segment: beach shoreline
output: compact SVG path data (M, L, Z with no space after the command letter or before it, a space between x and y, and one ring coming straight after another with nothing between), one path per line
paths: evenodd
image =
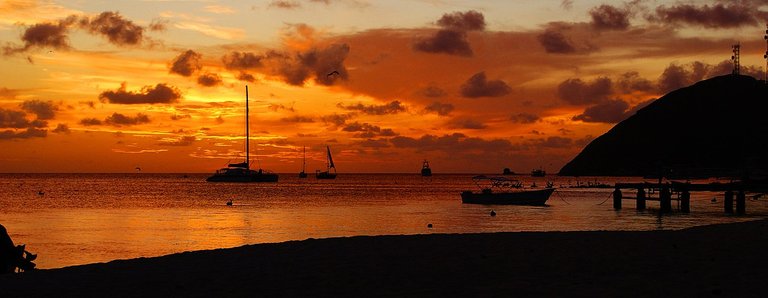
M60 297L213 296L419 296L634 296L719 296L762 297L768 295L764 281L768 279L768 261L765 254L768 243L768 219L755 221L695 227L681 230L645 231L533 232L474 234L440 234L393 236L359 236L249 245L234 248L187 252L151 258L141 258L42 270L21 274L0 276L0 285L5 297Z

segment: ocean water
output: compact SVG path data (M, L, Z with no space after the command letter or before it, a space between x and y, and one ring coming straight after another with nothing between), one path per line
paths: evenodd
M122 259L157 256L186 251L232 247L250 244L345 236L536 231L641 230L677 229L709 224L752 220L768 216L768 198L748 199L746 216L724 215L721 193L700 192L692 194L690 213L673 212L662 216L658 212L658 202L648 201L646 211L636 211L634 201L624 200L624 209L616 211L612 208L611 189L568 188L578 183L641 182L641 178L593 177L541 177L513 176L528 185L535 183L540 187L551 180L558 188L544 207L461 204L460 191L477 189L469 175L437 174L431 177L422 177L417 174L340 174L337 180L299 179L296 174L281 174L279 183L230 184L205 182L206 174L136 174L0 174L0 223L5 226L16 244L26 243L29 251L40 254L36 262L39 268L52 268ZM496 212L495 218L489 215L491 209ZM231 198L234 206L225 206Z

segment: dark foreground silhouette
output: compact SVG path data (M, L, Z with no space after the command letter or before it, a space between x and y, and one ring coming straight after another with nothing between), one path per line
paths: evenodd
M32 261L36 258L36 255L32 254L25 250L25 245L15 245L7 232L6 228L0 224L0 274L5 274L14 273L18 270L21 271L29 271L34 269L35 265Z
M727 75L709 79L671 92L639 110L636 114L617 124L609 131L594 140L578 155L558 172L562 176L659 176L684 178L709 177L738 177L750 176L765 177L768 173L768 118L764 113L768 108L768 85L749 76Z
M484 296L509 297L767 297L768 256L765 252L768 244L768 221L761 221L701 227L677 231L610 232L547 232L357 237L299 241L244 246L236 248L182 253L154 258L142 258L0 276L0 289L10 297L22 296L41 297L232 297L284 297L288 296L323 297L480 297Z

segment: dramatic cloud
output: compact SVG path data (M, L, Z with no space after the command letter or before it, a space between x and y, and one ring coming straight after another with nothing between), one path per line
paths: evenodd
M367 123L361 123L356 122L349 124L342 128L342 131L351 132L357 132L353 137L360 138L371 138L379 136L396 136L397 134L391 129L387 128L383 129L378 126Z
M649 92L653 91L655 87L653 83L649 80L645 79L640 76L638 72L628 72L621 75L616 84L616 87L621 91L626 94L631 93L635 91L645 92Z
M351 114L332 114L330 115L322 116L321 119L323 122L337 127L345 124L347 120L351 119L353 115Z
M562 33L558 30L552 28L548 28L542 33L537 36L538 41L544 48L547 53L562 54L576 53L576 48L568 38Z
M100 34L108 38L109 41L113 44L121 46L130 45L136 45L142 43L144 28L135 24L131 21L124 18L117 12L103 12L94 18L82 18L79 23L81 27L95 34Z
M208 87L214 86L221 85L223 82L221 78L218 74L212 73L204 73L198 77L197 82L200 85Z
M180 114L175 114L170 116L170 119L176 121L184 119L191 119L192 117L192 116L188 114L184 114L178 115Z
M200 62L202 55L192 50L188 50L175 58L171 65L170 69L170 73L175 73L186 77L190 76L195 72L203 68Z
M670 64L664 71L658 80L658 88L661 93L665 93L684 87L691 85L704 79L720 75L728 74L732 72L733 66L731 62L727 60L714 66L709 64L698 61L683 65L679 65L674 63Z
M433 36L429 38L421 40L414 44L414 49L418 51L430 53L442 53L452 55L464 56L468 57L473 55L473 52L466 38L466 32L447 30L440 30Z
M727 4L719 3L711 6L709 5L698 6L690 4L682 4L669 7L663 6L657 7L655 15L649 16L648 20L674 24L681 23L708 28L734 28L744 26L753 26L764 20L764 14L758 8L765 1L734 1Z
M433 98L442 97L446 95L446 92L442 89L434 86L430 86L420 91L420 93L424 96Z
M438 25L444 28L454 30L465 31L484 30L486 25L483 14L473 10L465 12L456 12L448 14L444 14L437 22Z
M162 83L158 84L154 87L150 86L143 87L140 92L132 92L126 91L126 84L122 83L120 88L116 91L106 91L100 94L99 98L102 102L106 102L120 104L145 104L168 103L178 102L181 97L180 91L174 87Z
M497 97L506 95L510 93L511 89L504 81L498 80L494 80L488 81L485 72L480 72L469 78L461 87L461 92L462 96L470 98L485 97Z
M26 139L36 137L47 137L47 130L30 127L25 130L19 132L11 130L0 131L0 139Z
M285 55L274 55L269 58L277 62L277 72L279 76L283 77L286 82L292 85L302 86L311 76L318 84L325 85L332 85L337 79L348 80L348 73L343 63L349 53L350 49L347 44L334 44L322 49L314 48L304 52L299 53L292 57Z
M584 82L580 79L568 79L558 85L558 95L560 99L572 105L579 105L599 103L605 101L612 93L612 82L609 78L601 77L590 83Z
M449 135L437 136L428 134L417 138L398 136L390 139L390 143L397 148L411 148L420 151L442 151L451 153L458 152L482 152L506 152L519 149L507 140L500 139L486 140L480 138L470 137L460 133L454 133Z
M20 106L23 110L36 115L38 119L42 120L46 120L53 119L58 108L52 101L28 100L23 102Z
M235 51L230 53L223 56L222 60L226 68L232 70L247 70L262 67L263 65L262 60L266 57L249 52L239 52Z
M628 28L630 24L628 19L629 13L627 10L623 10L609 5L601 5L590 10L589 14L591 15L592 21L591 23L594 28L600 30L624 30Z
M104 123L100 120L95 118L84 118L86 119L81 119L80 124L84 126L92 126L101 125Z
M372 115L377 115L396 114L407 110L405 106L399 101L393 101L389 103L382 105L364 105L360 103L356 105L352 105L346 106L339 104L337 106L344 109L354 111L359 111L365 114Z
M68 49L70 48L68 35L70 26L78 19L74 16L72 16L54 23L43 23L35 24L25 29L21 39L24 43L23 47L4 46L4 54L7 55L25 51L31 48L36 47L41 48L48 47L56 49Z
M9 110L0 108L0 128L25 128L31 125L30 121L26 119L26 113L21 111Z
M118 113L113 113L113 114L105 118L104 123L108 125L117 126L128 126L149 123L150 121L149 117L145 114L139 113L134 117L128 116Z
M68 134L71 132L68 126L68 125L60 123L51 131L54 133L59 133Z
M628 103L621 100L616 99L612 100L609 100L587 108L585 110L582 114L572 117L574 121L592 122L611 123L617 123L635 114L640 109L646 106L656 99L653 99L646 101L640 103L630 109Z
M444 28L436 32L433 36L419 41L414 44L413 49L417 51L432 53L441 53L468 57L474 55L467 38L467 31L481 31L485 29L485 23L484 16L476 11L472 10L465 12L456 12L449 14L445 14L442 18L437 21L438 25Z
M291 117L282 118L281 121L287 122L302 123L312 123L316 121L311 117L305 116L293 116Z
M256 79L253 75L246 73L240 73L236 78L241 81L251 82L255 82L256 80Z
M514 122L515 123L523 123L525 124L534 123L540 120L540 117L537 115L526 113L520 113L510 116L510 121Z
M424 108L424 111L429 112L437 113L440 116L446 116L450 114L454 109L454 105L447 103L434 102Z

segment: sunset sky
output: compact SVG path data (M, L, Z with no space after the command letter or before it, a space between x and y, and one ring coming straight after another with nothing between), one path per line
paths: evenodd
M596 137L661 95L699 80L731 72L731 45L740 41L742 72L762 79L766 46L764 38L768 1L631 1L551 0L482 1L444 0L303 0L237 1L193 0L90 1L1 0L0 11L0 172L133 172L137 166L144 172L210 172L244 158L245 85L249 87L251 130L251 158L263 168L282 173L300 172L303 146L307 150L307 172L324 167L325 145L331 148L339 172L419 172L423 158L429 160L435 173L500 173L505 166L522 173L540 167L554 173Z

